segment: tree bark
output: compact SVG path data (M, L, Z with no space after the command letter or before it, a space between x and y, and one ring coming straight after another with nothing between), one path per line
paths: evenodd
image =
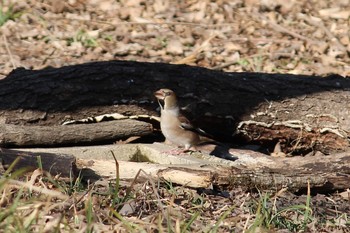
M153 131L151 124L134 120L118 120L116 121L102 122L94 124L65 125L49 126L21 126L9 124L0 124L0 142L3 147L22 147L45 146L63 146L79 144L94 144L99 143L114 142L119 139L123 139L134 136L143 136L151 134Z
M298 156L287 158L278 158L247 150L231 149L230 153L235 156L237 160L231 161L211 156L206 153L188 155L168 155L169 147L162 144L130 144L126 145L117 145L67 148L55 148L19 149L26 153L31 150L38 154L44 153L55 154L73 154L77 159L77 167L84 167L82 174L85 179L98 180L102 177L109 179L116 179L116 165L112 157L112 152L116 155L119 165L120 179L124 181L133 180L141 168L147 174L156 179L160 178L173 183L195 188L202 188L219 187L224 190L229 190L236 186L241 186L251 189L257 188L261 190L279 190L283 188L287 188L292 191L304 190L310 185L314 192L321 192L326 193L331 191L347 189L350 183L350 153L344 153L334 154L330 156L319 155L302 157Z
M276 189L287 188L296 191L301 189L305 189L310 185L314 192L321 192L325 193L330 191L339 190L343 190L349 188L350 180L350 155L347 153L341 153L330 156L321 155L302 157L298 156L286 158L277 158L269 157L261 160L257 163L246 163L244 168L232 167L231 173L229 172L225 175L217 177L220 180L230 180L229 184L243 185L251 188L268 189ZM227 179L227 176L232 178Z
M321 77L252 73L225 73L191 66L119 61L99 62L56 68L50 68L37 71L17 69L6 78L0 81L0 121L12 124L23 124L50 125L60 124L68 115L74 119L114 112L125 114L147 114L156 115L157 104L154 100L153 92L159 88L167 87L174 90L178 95L181 106L189 105L192 111L194 123L218 139L230 142L255 143L263 145L271 151L276 143L280 142L282 149L285 153L304 154L314 151L329 153L347 150L349 145L350 119L348 118L350 106L350 80L339 76Z

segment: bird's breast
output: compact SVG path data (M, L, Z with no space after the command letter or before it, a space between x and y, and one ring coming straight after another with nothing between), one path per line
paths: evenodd
M181 123L178 117L178 115L175 115L171 112L164 111L161 115L161 130L166 139L175 144L182 146L188 145L192 145L194 143L193 142L197 141L197 137L198 137L194 132L186 130L181 127Z

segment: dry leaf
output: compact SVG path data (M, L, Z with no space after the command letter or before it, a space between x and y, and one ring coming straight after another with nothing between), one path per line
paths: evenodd
M344 199L350 201L350 189L348 189L344 191L338 194Z
M181 42L177 39L170 39L172 40L168 41L168 44L166 49L168 53L175 55L179 55L183 54L183 46Z

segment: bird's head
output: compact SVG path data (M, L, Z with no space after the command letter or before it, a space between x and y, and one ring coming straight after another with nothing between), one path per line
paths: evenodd
M175 94L172 90L164 88L165 89L159 89L158 91L154 92L155 97L159 100L165 101L164 102L164 108L170 108L177 107L177 99Z

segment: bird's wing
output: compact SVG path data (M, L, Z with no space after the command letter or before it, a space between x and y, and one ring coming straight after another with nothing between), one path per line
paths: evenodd
M182 115L179 115L178 120L179 118L180 123L180 127L186 130L196 131L196 129L186 117Z

